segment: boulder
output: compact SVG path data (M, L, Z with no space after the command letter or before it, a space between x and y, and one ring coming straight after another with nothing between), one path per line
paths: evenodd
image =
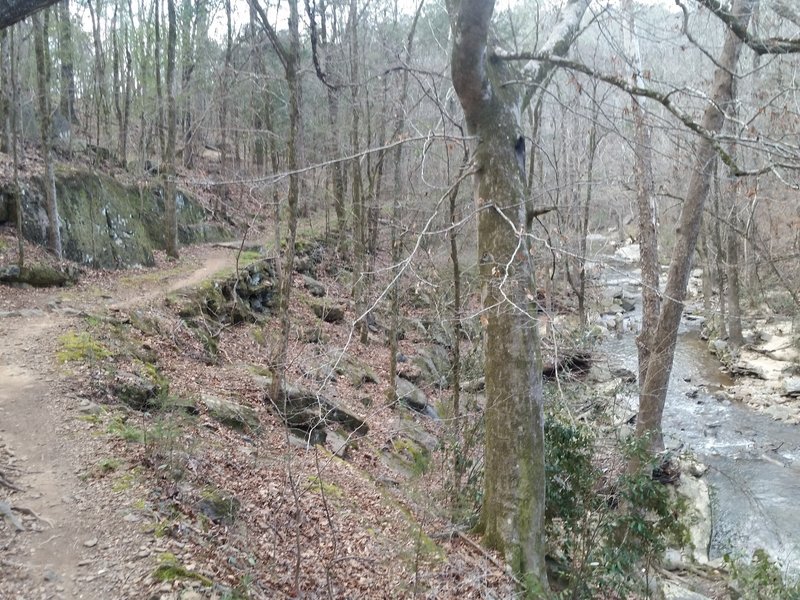
M40 264L36 264L19 269L16 265L10 266L0 269L0 283L23 284L38 288L53 287L61 287L75 283L77 279L77 273L72 269L61 270L49 265Z
M800 397L800 377L787 377L783 382L783 395L790 397Z
M378 377L374 370L368 365L362 361L348 354L335 349L329 353L325 362L321 366L323 377L327 377L329 373L333 372L337 375L345 377L354 387L358 388L367 383L378 383Z
M435 344L428 347L421 349L418 353L412 360L412 365L420 371L419 380L423 381L441 388L445 388L449 386L448 377L452 368L449 353L445 347L439 344Z
M153 266L153 250L165 247L163 194L159 186L141 187L126 187L104 174L76 169L60 169L55 182L59 205L62 241L64 258L97 268L121 268L138 265ZM179 240L184 244L214 241L231 237L225 226L209 221L205 210L180 191L177 198ZM22 189L23 219L23 235L27 240L46 246L50 225L45 208L45 185L41 177L33 177L29 185ZM0 189L0 201L4 195Z
M311 295L315 297L324 297L326 294L326 288L322 283L315 279L307 275L304 275L303 278L304 287L308 290Z
M690 546L680 552L691 562L702 565L708 564L709 560L708 551L711 539L712 521L710 495L708 485L702 477L696 475L704 473L704 466L694 461L681 461L680 470L689 476L681 477L676 489L678 493L686 499L688 504L687 512L684 517L690 534Z
M359 436L367 435L369 429L368 425L359 417L345 410L332 401L314 391L289 385L285 385L279 398L272 398L272 379L268 377L259 377L259 382L266 393L267 403L272 409L283 421L286 426L296 431L297 435L308 437L312 433L318 436L322 436L320 443L324 443L326 425L330 423L340 424L343 429Z
M341 323L344 319L344 308L338 305L322 301L321 301L311 303L311 308L315 315L322 320L328 323L334 324Z
M118 400L134 410L143 411L156 408L158 399L167 392L163 386L147 377L130 372L118 371L115 375L110 387Z
M397 398L400 403L404 404L416 412L430 417L435 419L439 418L437 413L433 407L429 404L428 399L424 392L414 384L407 380L397 376L396 382L397 394Z
M215 523L222 523L230 525L234 522L239 510L241 506L241 502L233 495L223 490L214 489L210 490L206 490L202 493L202 497L195 505L198 512L199 512Z
M621 307L624 312L630 312L634 310L636 305L633 300L623 297L618 301Z
M260 428L260 421L256 412L253 408L225 399L205 393L201 393L200 400L214 419L234 429L242 431L258 431Z
M664 581L661 586L664 600L710 600L708 597L695 592L681 586L673 582Z

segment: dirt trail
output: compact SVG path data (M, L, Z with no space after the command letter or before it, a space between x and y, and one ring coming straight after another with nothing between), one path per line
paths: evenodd
M17 533L8 518L0 526L0 598L27 600L36 598L109 600L115 598L136 598L137 555L146 553L141 528L136 528L125 507L99 505L83 475L97 459L92 453L92 445L103 444L102 440L88 441L86 430L76 427L80 398L69 391L55 358L59 337L73 326L79 310L92 314L144 305L157 300L170 292L199 283L220 270L234 266L235 254L229 247L203 247L190 258L139 278L121 272L106 293L79 288L68 293L69 301L56 301L57 291L48 298L32 290L19 290L16 309L0 314L0 475L23 491L15 491L0 482L0 501L26 512L13 512L23 523L25 530Z

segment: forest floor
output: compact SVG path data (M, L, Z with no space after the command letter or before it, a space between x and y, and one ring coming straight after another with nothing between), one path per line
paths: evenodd
M387 385L384 368L377 368L380 384L350 384L342 378L325 391L350 412L366 415L371 433L349 447L343 461L332 431L327 446L311 447L290 435L266 405L252 365L264 365L265 342L253 327L231 327L219 332L219 362L211 368L203 349L165 300L184 289L201 288L219 272L233 273L236 253L231 247L209 246L184 248L178 263L158 255L156 267L133 272L85 272L76 287L45 289L0 288L0 511L0 599L35 599L198 598L369 597L513 597L515 585L497 557L454 528L446 517L445 468L422 459L410 438L436 439L425 431L438 426L385 405ZM195 399L209 393L235 399L256 412L263 428L259 431L233 431L211 418L202 403L189 414L132 411L114 399L107 373L125 371L145 353L158 365L159 375L170 382L170 396ZM292 340L290 378L302 381L330 348L346 348L374 364L387 364L383 342L374 339L369 347L351 342L352 327L323 324L324 345ZM293 316L299 337L315 319L301 291ZM331 279L325 285L353 317L344 287ZM236 518L213 514L220 497L231 506ZM130 324L141 320L158 324L148 335ZM29 247L29 261L49 261L41 250ZM14 239L5 231L4 248L13 247Z
M231 249L208 247L187 254L182 261L187 274L164 287L156 277L147 285L125 279L124 273L88 276L75 288L42 290L0 287L0 422L0 489L17 521L0 530L0 573L0 597L9 599L142 597L141 581L150 570L142 559L157 550L121 505L118 496L95 485L91 476L99 457L111 455L106 438L91 435L84 417L91 414L78 378L57 360L61 337L74 329L76 321L109 309L145 305L171 291L200 282L233 262ZM34 247L27 252L36 255Z

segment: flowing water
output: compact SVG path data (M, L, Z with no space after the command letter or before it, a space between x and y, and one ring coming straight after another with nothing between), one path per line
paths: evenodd
M700 339L698 322L684 318L681 326L663 422L667 447L688 446L710 469L706 477L712 491L713 531L709 555L712 559L726 554L749 558L756 549L762 548L794 575L800 574L800 430L799 426L775 421L744 406L714 397L714 393L732 382L720 369L720 364L708 351L705 342ZM602 344L613 366L621 366L638 373L634 333L625 333L618 337L610 337ZM636 278L623 277L607 282L617 289L621 288L632 295L638 295ZM638 320L641 300L637 300L637 308L632 318Z

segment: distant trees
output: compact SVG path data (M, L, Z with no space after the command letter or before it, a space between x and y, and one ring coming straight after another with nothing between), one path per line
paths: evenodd
M663 448L661 420L686 287L703 220L706 240L709 310L728 317L723 329L733 344L741 342L741 316L750 300L780 304L768 288L778 283L796 304L800 274L792 262L800 248L792 187L800 160L794 63L782 56L796 51L797 9L783 0L760 6L758 38L749 22L755 0L737 0L733 12L714 0L679 2L677 8L626 1L595 10L588 0L536 4L538 12L517 4L498 15L492 0L450 0L446 7L420 2L414 12L395 2L289 0L286 23L268 2L249 0L250 19L238 20L236 2L224 1L216 15L206 3L188 0L84 0L58 6L58 26L45 27L45 13L0 32L0 150L15 150L14 134L41 147L48 183L62 150L52 124L67 123L74 148L125 169L128 177L161 185L167 213L165 236L169 255L178 256L176 184L197 185L208 191L218 215L234 202L247 203L248 219L270 214L280 266L280 333L274 350L275 384L281 386L291 339L289 313L297 231L303 218L316 233L337 231L338 252L350 262L341 282L355 290L358 339L372 343L366 317L373 308L384 311L392 383L397 375L404 293L413 277L417 286L445 296L409 256L416 251L455 277L454 293L437 316L454 330L449 350L459 362L462 319L481 321L486 342L485 484L480 520L487 544L500 548L518 572L545 586L542 538L543 485L542 388L537 315L557 305L556 292L569 283L585 331L593 324L589 234L636 239L642 250L643 320L639 341L641 408L637 430L655 453ZM0 2L0 27L47 2ZM772 55L750 73L737 65L741 55ZM474 204L466 201L456 183L475 173ZM661 290L658 250L672 257L666 287ZM466 284L480 270L481 309L468 311L477 301ZM456 376L452 401L458 418L460 398ZM55 193L47 208L58 223ZM473 151L461 165L465 141ZM455 35L448 64L449 27ZM477 220L477 242L468 234Z

